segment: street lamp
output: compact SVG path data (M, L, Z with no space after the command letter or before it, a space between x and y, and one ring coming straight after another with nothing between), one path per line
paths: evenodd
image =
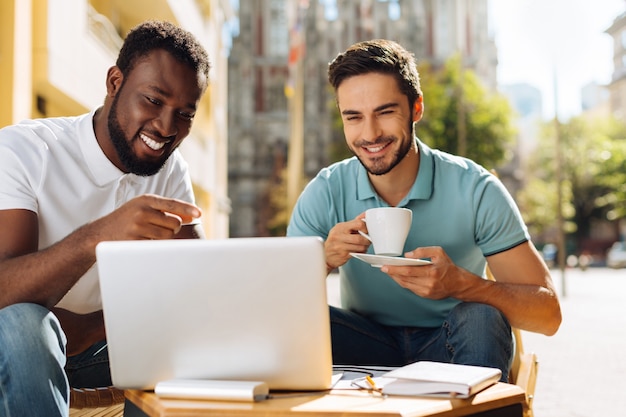
M562 147L560 123L558 118L556 69L554 72L554 116L555 138L555 151L556 173L557 199L556 209L557 213L557 258L559 269L561 273L561 285L562 297L566 296L565 268L566 262L566 249L564 227L564 222L562 206L563 189L563 174Z

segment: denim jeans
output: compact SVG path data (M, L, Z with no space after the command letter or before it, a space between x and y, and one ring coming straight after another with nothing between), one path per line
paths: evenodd
M36 304L23 303L13 305L0 309L0 417L19 417L27 415L37 417L69 416L69 386L84 387L101 386L111 384L108 365L108 352L103 348L104 342L98 343L85 352L67 359L65 352L66 338L56 317L48 309Z
M330 306L333 363L339 365L373 365L400 366L421 360L425 360L492 367L502 369L502 381L506 382L512 359L513 343L511 328L507 320L500 311L488 305L477 303L461 303L451 310L440 328L424 328L385 326L353 312Z

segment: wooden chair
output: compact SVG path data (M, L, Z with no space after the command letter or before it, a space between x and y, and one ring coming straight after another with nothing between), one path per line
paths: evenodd
M513 335L515 343L515 348L513 360L509 375L509 382L519 386L525 391L526 399L524 407L524 417L533 417L532 405L534 396L538 370L538 362L536 354L532 352L525 352L523 344L521 331L516 328L512 328ZM494 281L495 279L487 266L487 278Z
M70 392L70 417L122 417L124 409L124 391L113 387L104 387L100 388L88 388L84 389L72 388Z
M521 333L519 329L513 327L513 332L515 340L515 351L513 363L509 375L509 381L521 387L525 391L526 399L526 403L524 409L524 417L533 417L532 405L534 396L538 369L538 361L535 352L525 352L523 347Z

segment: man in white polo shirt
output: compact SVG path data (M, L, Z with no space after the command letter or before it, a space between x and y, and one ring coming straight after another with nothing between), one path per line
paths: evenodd
M103 240L202 238L203 234L199 221L201 213L195 204L187 165L176 149L188 134L201 97L207 88L210 64L207 52L190 33L169 23L154 21L139 25L128 34L115 65L107 72L105 101L102 106L83 116L29 120L0 130L0 416L28 415L33 416L66 416L69 412L69 387L93 387L111 385L95 259L95 246Z

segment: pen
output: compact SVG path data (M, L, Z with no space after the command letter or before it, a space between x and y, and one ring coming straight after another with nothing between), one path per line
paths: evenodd
M381 392L381 389L377 387L375 382L371 376L367 374L365 378L368 383L372 389L372 390L376 391Z

